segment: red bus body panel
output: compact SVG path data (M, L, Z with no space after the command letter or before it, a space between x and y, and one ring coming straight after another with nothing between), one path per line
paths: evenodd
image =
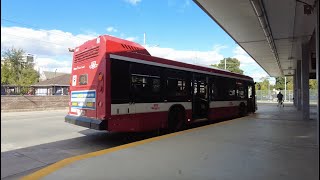
M219 74L254 82L252 78L247 76L216 69L199 66L175 61L152 56L149 53L144 47L136 43L120 39L111 36L103 35L95 39L86 42L75 49L73 57L72 72L70 83L70 94L74 93L74 96L70 96L69 118L72 118L67 121L76 124L75 122L82 118L83 123L90 123L84 126L91 128L95 126L91 123L104 123L102 128L109 131L124 132L131 132L148 131L163 128L167 128L168 112L166 111L161 112L141 113L118 115L111 115L111 79L110 75L111 69L110 55L122 56L123 57L132 58L139 61L150 62L172 66L204 72ZM77 98L75 92L86 93L86 91L95 91L95 97L94 101L95 107L90 109L82 108L73 108L72 101ZM231 106L229 107L211 108L208 112L208 119L212 120L227 117L232 117L238 114L238 106ZM187 109L186 111L186 123L192 123L192 110ZM79 77L87 73L87 85L79 85Z

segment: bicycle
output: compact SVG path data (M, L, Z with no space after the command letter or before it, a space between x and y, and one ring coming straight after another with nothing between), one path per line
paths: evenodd
M278 100L278 102L277 107L282 108L284 107L283 100Z

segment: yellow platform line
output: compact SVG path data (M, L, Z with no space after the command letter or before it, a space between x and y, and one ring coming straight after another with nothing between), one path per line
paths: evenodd
M177 132L165 135L155 137L135 142L130 143L115 147L106 149L81 155L75 156L61 160L40 170L21 178L21 180L36 180L44 177L64 167L77 161L102 155L113 152L121 150L140 145L156 141L163 139L190 132L202 129L227 123L228 121L223 121L223 122L212 124L182 131Z

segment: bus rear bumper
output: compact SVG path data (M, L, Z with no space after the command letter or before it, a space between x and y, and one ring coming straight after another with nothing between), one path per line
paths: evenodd
M91 129L100 130L107 130L107 125L106 120L100 120L92 118L76 116L68 115L66 115L65 118L65 122L76 125L89 128Z

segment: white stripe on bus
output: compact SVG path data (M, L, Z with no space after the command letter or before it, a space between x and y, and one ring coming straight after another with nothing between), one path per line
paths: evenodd
M71 100L69 101L74 102L95 102L96 100L96 98L71 98Z
M169 109L172 105L177 104L181 105L187 110L191 110L191 106L192 106L191 102L162 102L156 103L158 102L154 103L145 103L125 104L111 104L111 115L129 114L144 113L157 112L161 112L168 111Z
M145 60L128 57L111 54L110 53L110 58L114 58L114 59L126 61L139 63L144 64L157 66L162 67L175 69L188 71L200 73L212 75L226 77L239 79L253 82L253 80L250 80L248 79L235 76L227 75L223 74L215 73L199 70L192 69L188 68L175 66L166 64L163 64L155 62L145 61Z
M246 105L247 105L247 101L245 100L240 100L236 101L214 101L210 102L210 108L217 108L226 107L239 106L242 102Z
M143 113L162 112L169 111L169 108L173 105L177 104L181 105L187 110L191 110L192 108L192 102L161 102L157 103L149 103L121 104L111 104L111 115L119 115L130 114ZM229 107L239 106L241 102L243 102L247 105L247 100L239 100L237 101L216 101L210 102L210 108L214 108Z

